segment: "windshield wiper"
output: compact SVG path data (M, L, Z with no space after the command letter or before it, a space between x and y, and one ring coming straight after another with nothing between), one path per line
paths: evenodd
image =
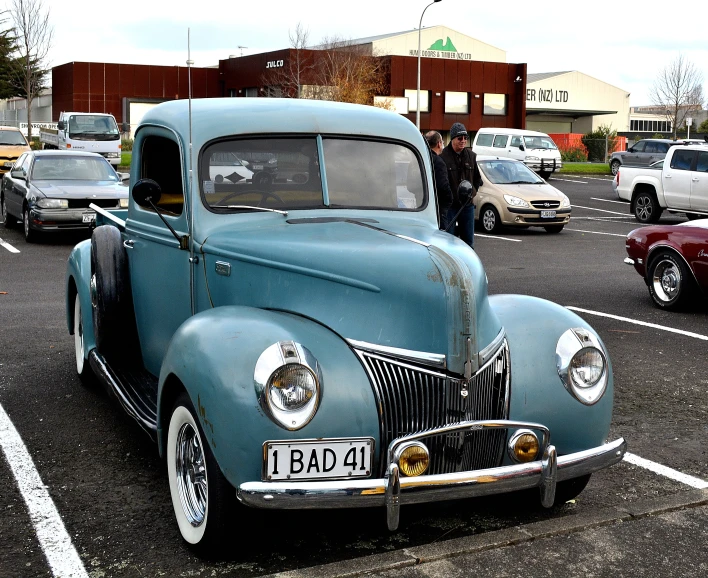
M517 181L512 181L505 184L540 184L543 182L541 181L532 181L521 180Z
M285 211L268 208L252 206L240 205L210 205L214 208L239 209L246 209L259 211L272 212L287 216L289 212Z

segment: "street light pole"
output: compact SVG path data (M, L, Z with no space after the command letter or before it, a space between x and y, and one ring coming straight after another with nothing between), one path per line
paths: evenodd
M420 128L420 89L421 67L421 38L422 20L426 10L429 7L435 3L442 1L440 0L435 0L426 6L421 15L419 24L418 45L417 75L417 94L416 117L416 125L419 130Z

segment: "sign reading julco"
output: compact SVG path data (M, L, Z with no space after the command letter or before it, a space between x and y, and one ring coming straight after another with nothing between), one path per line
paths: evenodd
M527 96L526 98L527 102L544 102L567 103L569 99L569 92L564 90L542 89L527 89Z
M426 50L422 50L420 55L421 57L466 60L472 60L472 54L459 52L457 50L448 36L444 44L442 39L437 40ZM412 48L409 52L409 56L418 56L418 50Z

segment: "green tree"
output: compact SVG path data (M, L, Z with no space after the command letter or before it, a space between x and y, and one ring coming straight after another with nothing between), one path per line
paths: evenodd
M617 131L612 129L610 125L600 125L597 129L582 136L581 139L588 152L588 161L605 162L608 154L615 150L617 142Z
M7 28L8 19L4 15L8 13L5 11L0 12L0 99L5 99L14 97L19 95L19 91L14 85L11 80L13 78L16 62L12 57L15 50L15 41L14 30Z
M708 133L708 119L706 119L698 126L697 131L700 133Z

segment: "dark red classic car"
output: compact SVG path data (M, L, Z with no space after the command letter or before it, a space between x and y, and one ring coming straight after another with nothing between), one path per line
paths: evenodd
M633 266L644 279L654 302L659 308L672 310L680 309L703 302L708 292L708 219L700 219L676 225L654 225L636 229L628 234L626 242L627 257L624 262Z

